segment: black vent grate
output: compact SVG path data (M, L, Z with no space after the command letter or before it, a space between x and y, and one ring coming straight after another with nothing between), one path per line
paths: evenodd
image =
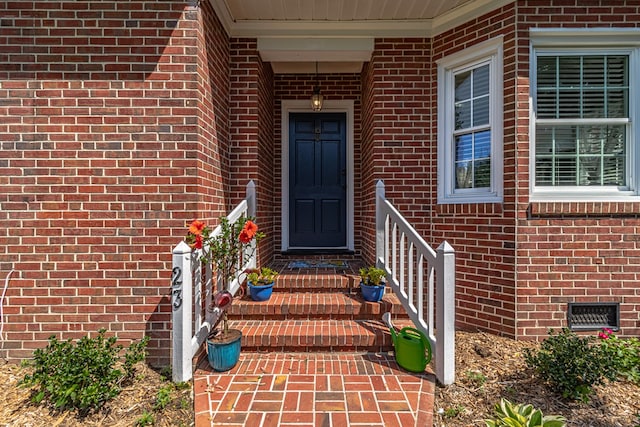
M608 328L618 332L619 328L619 303L569 303L568 308L568 322L570 330L598 330L604 328Z

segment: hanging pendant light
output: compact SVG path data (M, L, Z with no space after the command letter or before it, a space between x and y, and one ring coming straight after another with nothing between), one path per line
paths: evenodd
M311 98L311 106L313 111L319 111L322 109L323 101L323 96L320 92L320 89L318 75L318 61L315 65L316 67L316 85L314 88L313 94Z

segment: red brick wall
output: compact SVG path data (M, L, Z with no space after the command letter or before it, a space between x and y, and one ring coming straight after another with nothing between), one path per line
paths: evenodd
M113 2L64 1L58 2L2 2L2 25L0 29L0 161L0 269L3 277L11 268L17 270L10 283L4 308L6 337L0 349L2 357L21 358L30 356L33 348L43 346L51 333L64 338L75 338L104 327L126 341L150 335L150 363L167 364L170 350L170 302L168 298L172 248L184 236L184 223L221 202L221 193L214 188L199 196L201 186L214 187L225 167L224 161L205 168L212 158L222 157L228 130L227 119L217 116L225 107L226 41L207 1L200 10L179 2L151 1ZM214 97L206 106L199 106L200 96ZM216 49L203 56L204 45L216 45ZM209 81L198 83L197 67ZM204 22L206 35L200 31L200 21Z
M358 225L365 216L362 212L359 195L363 192L359 178L363 164L361 157L360 139L361 131L361 104L360 97L361 91L360 76L356 74L320 74L317 80L314 74L281 74L274 77L275 90L274 131L274 143L273 147L275 163L274 213L276 222L274 236L275 252L279 251L281 247L281 205L282 201L280 187L282 176L282 167L281 162L282 148L281 109L283 100L310 100L318 80L325 101L334 100L354 100L354 163L355 186L354 190L355 206L355 218L356 226L354 231L355 235L356 253L360 254L361 230Z
M364 256L369 264L375 260L375 191L377 180L384 180L386 196L414 225L422 233L428 232L430 211L435 202L435 155L436 145L435 134L431 133L430 122L435 115L429 104L431 62L430 57L430 41L425 39L377 39L370 63L363 72L363 96L366 100L363 116L366 139L363 137L362 163L367 166L362 168L363 217L368 218L363 223Z
M259 71L258 88L259 94L258 123L258 157L256 162L259 166L258 177L259 187L257 210L260 214L260 225L267 235L260 248L259 256L261 262L265 264L272 260L275 250L274 243L276 234L275 230L276 216L279 211L274 203L278 183L275 178L276 165L281 160L276 157L274 147L274 110L275 106L274 91L274 76L270 64L259 62Z
M197 177L198 187L192 190L197 193L197 205L192 208L196 217L204 219L213 226L217 224L219 217L227 213L235 200L229 196L229 188L226 179L230 173L229 122L230 118L229 107L230 81L230 45L227 35L208 2L201 2L202 10L198 21L191 23L198 32L197 49L198 64L191 72L197 72L197 85L199 102L189 104L193 109L190 114L197 112L198 134L198 143L187 156L191 159L197 159L197 170L185 172L193 174Z
M376 89L380 71L375 71L382 68L372 55L372 60L364 65L361 75L362 85L362 132L360 156L362 167L356 181L360 183L360 190L358 200L361 212L357 226L362 247L362 258L368 264L373 264L376 258L375 235L375 220L370 219L375 217L375 191L376 179L373 166L373 155L374 139L377 131L376 122L376 101L379 90Z
M517 301L518 307L517 336L531 338L541 338L547 335L548 329L566 326L567 302L620 302L622 335L640 335L640 293L638 284L640 268L640 203L618 203L602 202L580 203L529 203L528 180L521 179L518 185L518 240L517 263L518 290ZM518 47L520 54L517 61L518 103L517 131L518 135L518 177L529 177L529 108L528 104L529 84L529 29L533 27L640 27L640 1L574 1L524 0L518 2Z
M477 18L463 25L436 36L433 40L433 61L498 36L504 36L503 46L504 80L504 135L503 139L504 173L504 202L493 204L456 204L432 206L430 243L436 247L445 239L456 249L456 320L459 327L467 329L479 329L515 337L516 330L515 319L516 312L515 301L516 290L515 271L515 200L516 164L515 109L516 95L514 89L516 81L515 65L516 57L514 3ZM437 69L435 65L431 72L431 107L434 114L431 124L434 148L438 123L435 114L437 106ZM433 174L430 178L436 183L435 158L431 165Z
M257 43L255 39L232 39L231 44L231 149L231 192L235 203L245 197L247 183L251 180L255 182L257 195L256 218L260 230L266 234L266 238L261 242L258 254L260 264L267 264L273 256L274 225L275 221L274 190L276 186L274 179L274 169L276 165L273 148L274 140L273 126L274 106L274 93L273 74L270 64L262 62L257 51Z

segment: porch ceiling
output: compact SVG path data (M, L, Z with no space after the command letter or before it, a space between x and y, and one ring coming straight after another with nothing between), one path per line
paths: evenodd
M262 59L271 63L275 73L315 72L315 62L319 62L319 72L358 72L362 64L370 58L374 37L431 37L485 13L513 2L515 0L209 0L230 37L244 37L257 38Z

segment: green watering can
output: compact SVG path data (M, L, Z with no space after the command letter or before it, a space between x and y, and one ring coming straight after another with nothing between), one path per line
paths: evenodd
M381 319L389 326L395 349L395 355L398 365L408 371L417 373L424 372L427 365L431 360L432 356L432 352L430 343L426 336L420 331L411 327L404 327L398 332L391 322L390 313L386 312Z

